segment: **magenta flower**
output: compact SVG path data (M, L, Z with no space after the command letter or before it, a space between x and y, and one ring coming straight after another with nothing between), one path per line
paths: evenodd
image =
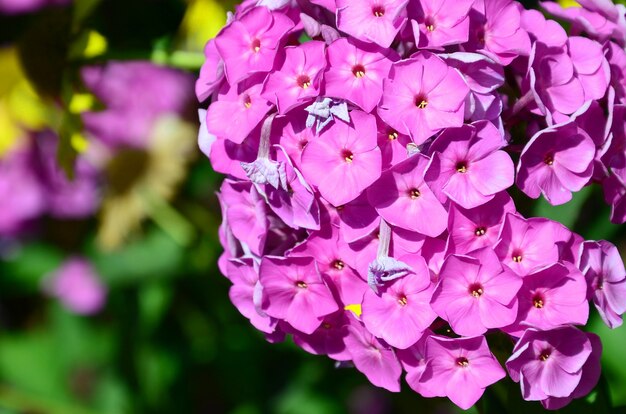
M324 69L326 64L324 42L311 41L298 46L285 48L286 57L281 67L276 71L269 74L263 86L262 96L276 105L280 114L285 114L294 107L318 96L320 92L320 87Z
M562 327L548 331L538 331L534 329L527 329L514 347L512 356L506 361L506 367L513 381L520 382L523 399L531 401L544 400L549 397L570 397L581 381L582 375L582 369L592 352L591 340L584 333L573 327Z
M409 154L409 150L408 146L412 143L411 138L407 135L399 133L394 129L387 125L377 117L378 135L378 145L382 154L383 171L385 171L402 161L408 158Z
M104 307L106 299L106 288L100 279L92 265L84 258L74 257L67 260L50 276L44 280L44 291L51 296L55 297L69 310L74 313L82 315L91 315L97 313Z
M315 330L312 334L307 334L297 331L292 332L294 343L308 352L317 355L325 355L337 361L348 361L352 359L351 354L345 343L345 339L348 335L348 327L349 321L345 311L341 310L324 317L321 326Z
M439 282L434 292L431 303L434 311L441 317L446 320L457 334L465 336L474 336L483 334L489 329L506 326L514 322L517 316L518 305L516 296L522 284L522 278L502 266L498 258L491 248L487 247L475 251L468 256L450 255L445 261L439 274Z
M314 139L315 135L312 129L306 126L307 111L302 110L293 110L283 117L276 118L272 127L273 134L272 138L272 142L280 145L286 152L297 169L301 171L301 156L307 144ZM278 128L273 126L278 124Z
M460 44L468 41L470 20L468 14L474 2L473 0L451 1L453 0L421 0L423 1L410 3L409 7L414 6L415 10L415 15L410 15L416 45L420 48L436 49L451 45Z
M523 277L523 284L518 296L519 302L519 314L517 320L505 330L518 337L527 327L534 327L539 329L548 330L562 325L575 324L584 325L587 321L589 314L589 306L586 300L587 294L587 285L583 276L575 267L557 263Z
M475 50L486 55L502 65L509 65L517 56L528 56L531 48L528 34L521 26L521 20L520 13L523 8L518 2L510 0L490 0L492 1L476 2L473 11L470 16L470 41L467 46L469 50Z
M229 294L229 298L242 315L248 319L255 328L265 333L271 333L275 331L276 321L263 313L259 306L254 302L255 290L260 289L258 273L258 265L251 259L247 259L233 259L228 262L227 274L230 280L234 284L230 287Z
M622 260L616 247L607 241L589 241L582 244L579 267L585 276L588 284L588 297L592 299L604 322L613 329L622 325L622 314L626 312L626 271Z
M204 50L205 60L200 70L199 77L196 82L195 89L196 95L199 101L201 102L205 100L215 92L219 90L224 80L224 63L217 49L216 44L214 39L210 39L207 43Z
M327 50L328 68L324 75L327 95L348 100L367 112L371 112L378 103L382 95L383 80L387 77L393 61L397 58L391 49L383 49L374 45L342 38L329 45Z
M413 390L423 396L429 398L438 396L438 390L428 388L429 383L420 381L423 373L427 367L426 352L426 345L428 338L434 335L430 329L427 329L416 343L407 349L400 349L396 351L397 356L406 372L406 381Z
M534 135L523 151L521 155L517 173L517 185L528 195L533 198L538 198L542 193L552 205L562 204L570 200L573 192L578 191L589 182L593 171L593 162L595 154L595 145L591 138L573 122L545 129Z
M369 201L383 218L392 225L433 237L438 236L446 229L446 210L437 199L429 187L424 181L423 177L428 158L420 154L416 154L385 172L378 181L373 184L367 191Z
M365 0L356 2L348 0L337 0L337 28L359 40L366 42L373 42L385 48L389 47L400 30L406 21L406 13L404 10L409 0Z
M236 238L244 243L255 254L260 255L263 251L267 235L269 225L267 208L261 196L253 185L248 182L240 182L225 180L220 190L220 198L222 205L227 206L225 214L225 218L228 226Z
M380 177L381 169L381 155L377 143L375 117L359 111L351 111L352 125L341 122L336 122L330 127L324 130L319 137L308 144L302 155L302 172L309 183L317 187L321 195L330 203L335 206L341 206L356 198L365 189Z
M449 128L439 135L430 147L432 158L425 174L425 180L439 197L440 202L445 202L447 197L462 207L468 209L482 205L492 199L496 193L503 191L513 184L514 172L514 165L508 154L500 149L506 145L506 141L497 129L489 121L481 121L471 125L466 125L460 128Z
M254 132L239 145L228 139L217 137L215 141L211 144L209 153L208 155L212 166L215 171L224 174L243 180L248 178L242 167L242 163L251 163L257 158L259 141L258 136L259 127L256 132Z
M516 214L508 213L505 218L495 250L503 264L507 266L522 277L537 269L557 262L559 258L559 252L555 242L552 226L548 220L540 219L525 219Z
M515 213L515 208L512 198L505 192L500 192L492 200L478 207L469 210L453 205L450 208L448 222L448 229L449 233L448 244L449 253L466 254L483 247L494 247L498 239L501 226L507 213Z
M379 115L387 124L399 132L410 135L418 146L437 132L447 127L457 127L463 125L464 107L464 102L469 90L459 72L449 66L440 58L429 52L420 52L409 59L398 62L393 65L388 79L384 80L383 96L379 108Z
M261 262L259 272L259 280L263 287L262 308L269 316L284 320L296 329L306 334L312 334L321 324L324 317L338 310L338 306L331 292L322 279L315 261L312 257L301 257L285 258L264 256Z
M426 355L427 365L419 380L425 383L429 390L436 390L438 396L448 396L450 400L461 408L467 410L480 399L486 387L500 380L505 377L505 372L491 352L484 336L469 338L460 338L456 339L436 336L432 336L427 339L426 346Z
M57 6L65 6L70 4L73 0L0 0L0 15L4 14L7 15L13 15L37 11L46 7Z
M367 330L377 337L381 338L393 347L405 349L417 342L424 332L437 317L428 303L432 294L428 269L422 259L417 266L411 266L411 272L407 275L392 282L382 289L380 296L370 289L365 292L362 305L362 319Z
M354 318L350 317L349 334L345 339L345 344L351 355L355 367L365 375L372 384L386 389L392 392L400 392L400 376L402 372L402 368L392 348L371 334L362 324Z
M380 221L380 217L376 211L369 203L366 193L362 193L359 197L344 205L337 211L340 222L339 223L340 231L342 239L348 243L352 243L369 236L379 227Z
M364 293L368 288L367 284L352 267L351 252L346 243L340 238L338 229L329 224L322 232L312 232L308 239L290 251L289 257L314 257L322 277L343 306L361 303Z
M271 103L261 96L261 89L260 78L256 77L235 86L222 89L216 101L211 104L207 112L206 124L208 131L218 137L227 139L238 144L242 143L265 117L272 107Z
M283 39L288 32L293 28L294 22L285 15L280 13L273 13L265 7L255 7L236 20L233 21L223 29L215 41L217 49L224 62L226 77L231 85L235 85L242 80L257 72L269 72L273 67Z

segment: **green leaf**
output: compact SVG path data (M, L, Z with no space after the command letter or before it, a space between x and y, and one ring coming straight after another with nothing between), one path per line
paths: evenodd
M0 287L5 295L7 292L22 293L32 293L39 292L42 280L45 276L59 267L64 258L63 253L51 245L42 243L35 243L24 246L18 250L15 255L6 258L4 262L0 263L0 268L2 276L0 279Z
M584 187L581 191L573 193L573 197L572 200L565 204L557 206L553 206L543 197L537 200L533 213L534 216L548 218L559 222L572 229L576 221L585 202L589 197L592 191L591 187Z

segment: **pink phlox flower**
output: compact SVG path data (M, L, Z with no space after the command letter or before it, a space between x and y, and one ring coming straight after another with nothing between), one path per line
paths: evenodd
M585 131L580 128L573 121L542 130L533 136L522 152L517 171L517 185L524 193L533 198L538 198L542 193L551 205L563 204L572 199L572 192L578 191L588 183L593 173L593 162L596 152L596 148L593 141Z
M420 382L421 377L426 368L427 363L426 358L426 343L429 337L435 334L428 328L416 343L407 349L398 349L396 352L397 356L406 372L406 381L414 391L427 398L438 396L438 390L429 388L427 382Z
M527 33L521 26L521 12L523 8L518 2L510 0L487 0L475 2L473 8L470 12L470 31L469 42L464 45L465 50L474 51L484 54L502 65L508 65L519 56L528 56L530 52L530 41Z
M606 53L606 57L609 63L611 73L610 80L610 85L614 88L617 102L622 104L626 104L626 76L622 76L626 71L626 52L623 48L612 42L610 42L604 46Z
M276 145L280 145L285 150L294 166L299 170L301 169L301 156L304 149L309 142L314 139L315 135L311 128L306 127L307 111L298 109L290 111L286 116L277 116L272 127L272 131L271 142Z
M237 144L241 144L261 122L270 110L272 106L270 102L261 96L262 78L255 76L239 84L232 86L224 85L217 98L208 108L206 124L208 131L218 137L230 140Z
M216 44L214 39L210 39L207 43L204 50L205 61L201 67L199 75L195 85L195 89L196 95L199 101L202 102L209 98L214 92L220 90L224 77L224 63L217 49Z
M523 285L518 295L519 305L519 315L515 322L504 330L515 336L520 336L526 328L531 327L547 330L564 325L574 324L583 325L587 322L589 314L589 305L587 301L587 285L584 277L575 266L556 263L523 277Z
M303 242L289 252L289 257L314 257L321 275L336 297L338 302L344 306L361 303L363 295L368 288L366 283L358 274L352 266L354 265L350 257L352 253L347 244L340 238L338 229L329 224L329 231L314 232Z
M388 345L374 336L365 328L361 322L357 321L354 317L350 316L350 324L348 328L349 334L345 339L345 344L351 355L352 361L356 368L364 374L373 385L384 388L392 392L400 392L400 378L402 371L401 365L397 358L393 349Z
M269 74L263 86L262 96L276 105L280 114L285 114L295 107L317 97L321 90L323 71L326 65L325 52L325 43L318 41L310 41L297 46L290 46L285 48L285 59L281 66Z
M426 355L427 365L419 380L430 390L436 391L438 396L447 396L451 401L462 409L467 410L479 400L487 387L505 377L505 372L489 349L487 342L484 336L468 338L451 338L436 336L430 336L426 342Z
M314 125L317 135L327 125L336 118L350 124L350 117L347 103L344 101L334 99L327 97L318 97L315 102L306 107L305 110L308 114L306 121L306 127L311 129Z
M417 48L440 49L447 46L464 43L468 41L470 20L468 14L475 0L463 0L459 1L445 0L422 0L419 2L415 1L409 3L409 16Z
M383 81L389 73L393 61L398 59L392 49L383 49L373 44L363 43L347 38L341 38L330 44L327 50L328 67L324 76L327 95L334 97L348 100L365 111L370 112L376 107L382 96Z
M213 169L217 172L231 176L238 179L244 180L248 178L241 164L253 162L257 157L259 142L258 136L260 128L256 128L241 144L237 144L228 139L217 137L210 147L210 151L208 155Z
M527 31L530 38L533 43L538 42L545 46L552 48L561 48L565 46L568 39L568 35L562 26L554 20L548 19L538 10L531 9L529 10L523 10L521 17L521 26Z
M541 2L541 6L549 13L571 24L570 31L574 34L578 34L585 33L593 39L602 42L608 41L610 39L615 41L623 47L626 46L626 8L620 4L616 4L609 0L582 0L578 3L583 7L572 7L564 8L555 2Z
M293 337L294 343L306 351L313 354L320 355L325 355L337 361L348 361L352 359L351 354L345 343L345 339L348 335L348 329L349 321L345 310L340 310L324 317L321 325L313 333L308 335L298 331L293 331Z
M581 398L586 396L591 393L598 383L601 375L601 357L603 348L600 338L596 335L592 333L585 333L591 343L592 350L590 355L582 367L582 373L580 381L571 394L567 397L549 397L541 401L542 405L549 410L558 410L564 407L574 399Z
M557 262L559 258L559 252L553 234L553 229L547 220L534 218L526 219L516 214L507 213L498 237L498 241L494 249L502 262L520 276L524 276L535 270Z
M504 84L504 72L502 67L492 60L481 54L475 53L458 52L447 55L442 55L447 64L459 70L461 73L470 90L465 103L465 118L473 121L484 120L489 120L495 123L499 122L499 118L502 111L503 105L502 99L496 90Z
M342 237L347 243L351 243L368 236L379 227L380 217L376 211L371 205L368 200L366 193L362 193L359 197L342 206L337 211L340 221L340 230Z
M464 116L464 102L469 92L469 88L458 71L450 67L439 57L429 52L420 52L409 59L398 62L393 65L388 78L384 79L383 94L379 107L379 114L383 121L399 132L410 135L418 146L423 143L431 136L445 128L462 126Z
M428 161L427 157L421 154L416 154L403 161L384 173L379 180L372 185L367 192L369 201L386 221L393 225L428 236L435 237L442 233L446 227L447 213L423 178Z
M565 398L570 396L580 383L582 376L582 369L592 352L591 342L586 334L571 326L567 326L547 331L540 331L533 329L526 330L513 349L513 353L506 363L506 367L513 381L520 383L523 399L530 401L544 400L549 397Z
M362 41L375 43L384 48L389 48L396 36L407 20L405 10L408 0L365 0L356 2L349 0L336 0L337 8L336 14L337 18L337 28L341 31Z
M321 324L324 317L338 310L338 306L330 290L321 277L314 258L310 257L288 257L290 258L264 256L260 264L259 277L263 290L262 308L268 315L278 319L284 320L296 329L306 334L312 334Z
M276 320L266 315L255 303L254 297L256 288L258 284L258 264L250 258L243 258L241 259L232 259L228 262L227 269L227 276L233 284L229 290L229 298L242 315L248 319L255 328L265 333L270 333L274 332L276 325Z
M488 121L480 121L470 125L465 125L459 128L449 128L439 135L429 148L432 158L426 171L424 177L429 186L438 197L439 201L443 203L449 198L462 207L468 209L479 206L491 200L497 193L505 190L513 184L514 174L514 165L509 155L500 149L506 145L506 141L496 127Z
M451 327L457 334L465 336L474 336L484 334L488 329L505 327L515 321L518 309L517 294L522 284L522 278L502 266L497 256L490 247L486 247L475 251L466 256L452 255L447 257L441 269L439 276L439 281L435 289L431 303L434 311L442 318L449 322Z
M584 242L580 251L580 260L579 267L585 276L588 284L588 298L592 299L604 322L613 329L622 325L622 314L626 312L626 271L622 260L616 247L610 243L602 240L597 242L589 241Z
M377 116L378 138L378 145L382 154L382 159L383 171L385 171L402 161L408 158L409 154L409 149L406 147L413 142L408 135L400 133L386 124L379 118Z
M510 196L505 192L500 192L490 201L480 206L469 210L455 205L451 205L448 218L448 227L449 235L447 248L449 253L466 254L483 247L494 247L498 239L499 232L502 224L507 213L515 213L515 206Z
M242 80L257 72L269 72L274 66L278 52L282 46L284 37L294 26L293 21L283 14L274 12L265 7L255 7L243 15L237 13L238 18L230 23L220 32L215 41L217 50L224 61L226 77L231 85L235 85Z
M269 226L268 215L268 209L262 197L250 182L241 182L233 181L226 179L220 189L220 199L223 205L226 206L226 218L229 226L234 236L248 247L252 253L260 256L263 252Z
M74 313L82 315L91 315L97 313L104 307L106 300L107 290L91 263L86 259L79 257L73 257L66 260L54 273L44 280L44 291L50 295L57 298L68 310Z
M430 271L431 278L431 282L435 284L438 282L440 271L445 259L448 255L446 246L447 244L445 239L448 235L444 232L441 237L433 238L429 237L425 239L421 250L421 254L426 261Z
M351 112L352 123L337 122L322 132L319 137L308 144L302 155L302 171L308 183L317 187L322 197L335 206L340 206L353 200L364 190L380 177L381 169L381 154L377 144L376 125L374 116L356 110Z
M313 191L306 182L301 174L294 166L283 148L277 146L276 150L278 162L272 161L279 166L281 173L284 173L284 177L281 177L281 185L275 186L270 182L264 185L261 192L265 195L269 207L289 226L295 229L302 228L313 230L319 230L320 226L320 211Z

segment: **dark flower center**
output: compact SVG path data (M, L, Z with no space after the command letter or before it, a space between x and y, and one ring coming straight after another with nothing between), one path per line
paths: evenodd
M296 81L298 86L302 88L302 89L306 89L311 86L311 80L309 76L305 74L301 75L299 75Z
M383 17L385 14L385 8L381 5L376 5L372 7L372 14L377 17Z
M463 357L460 357L456 359L456 364L460 367L465 368L469 366L469 362L467 358Z
M540 354L538 359L544 362L549 359L549 358L551 354L551 349L544 349Z
M430 32L434 31L435 29L434 19L430 16L429 16L427 17L426 17L424 22L426 29Z
M479 237L485 235L486 233L486 229L483 227L477 227L474 234Z
M406 296L402 295L402 296L398 298L398 303L402 306L406 306L408 302Z
M545 305L545 299L543 295L539 293L535 293L533 296L532 301L534 307L538 309L542 309Z
M550 153L546 155L544 159L544 163L547 165L552 166L554 162L554 155Z
M305 289L309 286L303 281L297 281L296 284L297 287L301 289Z
M409 190L409 195L411 199L416 199L420 197L421 195L420 191L418 189L414 188L414 189Z
M326 322L325 321L322 325L323 328L326 329L331 329L332 327L332 325L330 323Z
M461 173L463 174L467 172L468 165L467 164L465 161L458 161L455 167L457 172Z
M426 97L422 95L418 95L415 99L415 106L420 109L424 109L428 106L428 102Z
M471 295L476 298L479 298L484 293L484 289L482 285L479 283L474 283L470 285L468 290Z
M398 133L394 130L390 130L388 133L388 139L391 141L396 140L398 137Z
M344 262L342 260L338 259L333 261L332 266L337 270L342 270L345 266Z
M258 53L261 47L261 43L259 39L258 38L254 38L251 43L250 45L251 49L254 53Z
M344 149L341 155L345 162L349 164L353 162L354 158L354 154L350 151L346 149Z
M352 71L353 75L357 78L362 78L365 74L365 67L361 64L357 64L352 67Z
M516 251L513 252L512 257L513 262L517 263L521 263L523 258L523 257L521 252L516 250Z
M245 94L243 98L243 105L245 109L250 109L252 105L251 97L247 94Z

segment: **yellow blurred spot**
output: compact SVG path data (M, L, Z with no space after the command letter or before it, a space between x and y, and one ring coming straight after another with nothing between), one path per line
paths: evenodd
M95 98L92 94L86 93L81 94L77 93L72 96L69 106L69 112L75 114L79 114L88 111L94 108L95 102Z
M201 51L208 40L216 35L226 22L226 10L220 3L214 0L190 0L187 10L181 25L182 33L185 38L185 45L191 50Z
M563 7L565 8L572 7L581 7L579 3L577 1L573 0L559 0L559 4Z
M352 311L357 317L360 317L362 313L362 309L360 304L352 304L344 306L344 310Z
M16 49L12 48L0 48L0 98L4 95L23 77L18 58Z
M105 37L96 31L90 30L87 36L88 36L87 44L85 48L83 53L84 57L89 58L95 57L101 55L105 53L108 47L108 43Z
M50 117L50 108L42 101L28 81L26 79L16 84L7 96L7 100L8 110L13 119L22 126L31 129L40 129L46 126Z
M70 140L72 146L74 150L75 150L79 153L83 153L87 150L89 146L89 142L86 137L82 134L78 132L76 132L71 135Z
M0 100L0 158L2 158L4 154L10 150L17 141L19 137L21 132L15 125L9 115L5 107L4 103Z

